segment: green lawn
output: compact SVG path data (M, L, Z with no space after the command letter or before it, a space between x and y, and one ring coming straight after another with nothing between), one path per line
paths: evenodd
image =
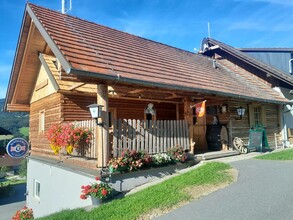
M137 219L141 214L149 212L154 209L162 209L169 208L183 201L187 201L191 199L191 197L187 192L189 187L210 184L214 185L222 183L229 183L233 181L232 175L227 172L231 167L227 164L216 162L210 162L198 168L165 181L157 185L153 186L121 199L114 200L91 211L87 212L82 209L78 209L70 211L68 210L63 211L42 219L56 220L58 219L62 220L67 219L101 219L105 220L109 219L114 220L126 220Z
M277 152L274 152L259 156L255 157L257 159L274 160L293 160L293 149L289 149L281 151Z

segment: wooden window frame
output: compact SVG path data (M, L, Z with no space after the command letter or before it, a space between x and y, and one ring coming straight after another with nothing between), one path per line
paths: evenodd
M38 199L39 201L40 199L41 194L40 193L41 185L40 181L35 179L34 182L34 189L33 194L34 198Z
M266 127L267 126L266 119L266 106L261 104L254 104L254 103L249 105L249 121L250 127L254 126L255 124L255 108L259 108L260 109L259 114L259 122L261 123L258 123L264 126L262 127Z
M39 110L39 133L43 134L45 131L45 120L46 122L45 117L45 110L41 110L40 112Z

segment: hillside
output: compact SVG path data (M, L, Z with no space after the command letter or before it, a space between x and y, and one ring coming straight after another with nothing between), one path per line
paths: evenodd
M3 111L5 99L0 99L0 110L1 108L0 115L0 127L4 127L3 128L8 130L13 133L14 137L23 137L27 135L23 135L21 131L25 130L24 128L30 127L29 126L29 114L26 112L7 112Z

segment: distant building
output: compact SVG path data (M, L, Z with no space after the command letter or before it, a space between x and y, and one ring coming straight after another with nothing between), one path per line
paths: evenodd
M274 68L279 70L289 75L293 75L293 48L243 48L239 50L258 60L273 67ZM289 139L290 134L288 133L292 133L287 129L293 128L293 106L291 105L286 105L284 108L284 112L283 114L285 126L285 131L287 131L284 138ZM293 98L293 90L291 90L286 92L282 91L283 94L286 98L291 99Z
M256 59L269 65L288 74L293 75L292 69L293 53L293 48L241 48L243 49L238 49L241 51Z

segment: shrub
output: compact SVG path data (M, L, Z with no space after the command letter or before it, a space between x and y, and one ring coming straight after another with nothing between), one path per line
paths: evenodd
M25 158L22 160L21 161L19 169L19 176L22 177L26 177L27 175L27 159Z

